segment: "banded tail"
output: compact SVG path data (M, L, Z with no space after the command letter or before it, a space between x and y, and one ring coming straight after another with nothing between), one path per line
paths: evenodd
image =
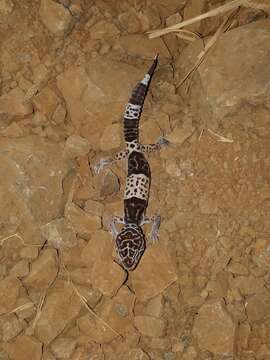
M124 134L125 142L131 142L135 140L139 141L139 130L138 132L139 122L144 103L151 80L158 63L158 55L156 55L152 64L148 71L145 75L143 79L137 84L133 90L125 111L124 118Z

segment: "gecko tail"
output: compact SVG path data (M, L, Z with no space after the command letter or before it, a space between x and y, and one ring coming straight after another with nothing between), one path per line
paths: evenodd
M138 130L140 117L149 86L156 68L158 64L158 53L154 59L148 71L145 75L143 79L137 84L133 90L130 98L126 107L124 115L124 132L125 142L129 143L133 141L139 141L139 132Z

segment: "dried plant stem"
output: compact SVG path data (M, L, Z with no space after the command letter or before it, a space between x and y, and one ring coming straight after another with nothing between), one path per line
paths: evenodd
M186 26L202 20L207 18L216 16L222 13L224 13L236 8L244 4L246 4L246 0L233 0L233 1L202 14L195 17L176 24L161 30L156 30L148 32L148 36L150 39L162 36L172 32L178 31L180 29Z

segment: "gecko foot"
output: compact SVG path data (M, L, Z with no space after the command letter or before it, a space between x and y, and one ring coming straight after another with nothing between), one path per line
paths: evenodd
M160 147L164 146L168 146L170 143L170 141L165 138L166 137L161 136L157 139L156 144L157 145Z
M94 167L94 171L97 175L98 174L103 170L103 168L111 163L111 160L110 159L106 159L102 158Z
M161 221L161 217L160 216L156 216L153 222L152 228L150 234L149 233L150 239L153 242L151 243L156 243L159 239L159 234L158 234Z

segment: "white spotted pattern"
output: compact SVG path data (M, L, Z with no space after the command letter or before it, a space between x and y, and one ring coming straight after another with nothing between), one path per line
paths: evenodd
M149 74L145 74L145 75L142 81L140 82L146 86L148 85L150 79L150 75Z
M133 103L128 103L126 107L126 108L124 116L127 119L138 119L140 115L141 107L140 105L132 104Z
M134 197L144 200L148 200L150 181L149 183L149 178L143 174L133 174L128 177L127 177L124 195L124 199L128 199Z

